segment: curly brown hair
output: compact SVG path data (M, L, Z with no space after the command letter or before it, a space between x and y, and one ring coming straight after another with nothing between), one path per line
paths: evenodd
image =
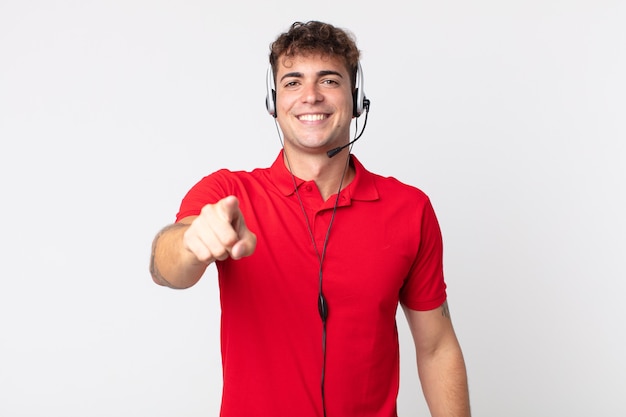
M274 72L274 77L276 74L278 58L282 57L307 56L311 54L319 54L326 56L338 57L343 60L350 74L352 84L354 88L360 54L353 35L345 29L338 28L330 24L317 21L309 21L305 23L299 22L293 23L288 31L280 35L270 46L269 60Z

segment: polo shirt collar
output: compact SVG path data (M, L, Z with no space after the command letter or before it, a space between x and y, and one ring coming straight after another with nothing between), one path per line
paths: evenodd
M375 184L375 176L371 172L367 171L357 158L351 153L351 163L355 169L355 176L353 180L341 193L347 196L347 201L355 200L362 201L373 201L379 199L379 194ZM297 187L300 187L305 181L297 177L293 177L285 165L284 160L284 150L281 150L278 156L270 168L270 177L275 186L286 196L294 195L294 179Z

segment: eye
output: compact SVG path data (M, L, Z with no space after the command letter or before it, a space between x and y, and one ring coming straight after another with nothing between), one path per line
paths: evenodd
M324 79L323 81L322 79L322 84L326 85L331 86L339 85L339 82L337 80L333 79Z
M299 85L300 84L299 81L295 80L291 80L293 81L287 81L284 83L284 87L287 88L293 88Z

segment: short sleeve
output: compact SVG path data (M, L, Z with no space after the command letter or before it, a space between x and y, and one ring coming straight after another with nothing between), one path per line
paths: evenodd
M401 290L400 301L410 309L426 311L439 307L447 298L443 269L443 246L441 230L435 212L429 199L422 208L420 227L420 241L417 254L408 276Z

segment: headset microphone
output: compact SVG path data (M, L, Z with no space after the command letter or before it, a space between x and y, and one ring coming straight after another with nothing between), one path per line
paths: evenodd
M339 147L334 148L326 152L330 159L339 153L345 148L350 146L356 142L362 135L366 127L369 110L370 102L368 99L364 98L363 101L363 105L365 112L365 119L363 127L360 132L358 136L347 144Z
M359 135L358 137L347 144L340 147L335 148L328 151L327 152L328 157L331 158L338 154L339 153L345 148L353 144L361 136Z

